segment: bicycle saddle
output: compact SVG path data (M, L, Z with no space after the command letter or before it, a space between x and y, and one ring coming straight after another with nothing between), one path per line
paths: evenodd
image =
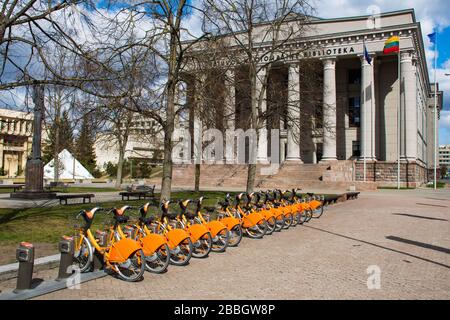
M196 214L195 214L191 212L187 212L183 213L183 214L186 218L192 220L190 219L194 219L196 218Z
M119 216L115 215L114 218L115 219L117 223L127 223L129 221L129 217L127 216L122 216L124 215Z
M205 207L203 208L207 211L205 212L211 213L215 212L216 208L214 207ZM218 204L222 205L221 203Z
M175 220L178 216L178 214L176 213L163 213L163 217L165 217L169 219L170 220Z
M140 217L139 219L143 224L148 225L156 221L156 218L153 216L149 217Z

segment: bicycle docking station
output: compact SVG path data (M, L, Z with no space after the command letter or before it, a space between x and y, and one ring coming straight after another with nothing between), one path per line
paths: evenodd
M59 243L58 247L61 254L59 269L58 277L57 277L56 281L60 281L68 279L73 273L73 267L72 269L74 254L74 241L73 237L63 236Z
M18 260L19 264L18 274L17 281L16 289L13 291L16 293L22 292L23 290L27 290L31 289L32 283L34 264L34 248L33 244L26 242L21 242L19 246L16 251L16 259Z
M25 242L20 243L16 251L16 257L19 263L16 288L10 292L0 293L0 300L23 300L30 299L56 291L66 289L69 285L67 280L73 275L72 268L74 257L74 238L65 236L59 243L59 250L61 254L61 258L58 275L56 279L43 281L38 284L33 286L33 276L35 257L35 248L33 244ZM106 276L108 274L98 269L91 272L79 275L79 284ZM103 267L103 261L99 260L101 267Z

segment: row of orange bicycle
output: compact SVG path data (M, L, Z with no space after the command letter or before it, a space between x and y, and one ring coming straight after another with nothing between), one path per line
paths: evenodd
M187 265L191 258L205 258L212 252L225 252L227 248L239 246L244 235L256 239L300 225L322 215L324 208L324 197L311 195L306 197L294 189L285 191L277 190L262 191L249 194L243 193L237 194L234 198L229 194L214 207L203 207L203 198L178 201L179 209L172 213L170 204L177 204L173 201L164 201L160 206L158 216L150 215L152 209L157 209L148 202L138 209L139 215L138 219L132 219L126 214L134 209L129 206L107 210L97 207L87 211L83 210L76 216L84 218L84 225L79 227L76 234L74 259L81 272L88 272L93 269L94 254L101 256L105 267L125 281L137 281L142 278L146 270L155 273L164 273L170 264L180 266ZM106 227L93 233L91 229L95 217L102 210L112 215L112 222Z

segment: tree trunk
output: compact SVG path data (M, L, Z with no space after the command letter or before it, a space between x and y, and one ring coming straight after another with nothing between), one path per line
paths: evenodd
M256 94L256 69L251 64L249 74L251 85L251 128L255 130L257 136L256 141L250 141L249 148L250 156L249 158L247 182L246 191L247 193L251 193L254 191L254 187L256 175L256 165L258 134L258 129L257 120L258 122L257 108L258 102Z
M200 186L201 169L201 165L199 164L195 164L195 192L199 192Z
M121 186L123 178L123 170L124 156L124 152L122 147L120 147L119 154L118 164L116 178L116 182L115 187L119 189Z
M161 188L161 195L160 199L161 201L170 199L171 193L172 173L173 169L172 154L172 144L173 124L171 129L167 128L165 129L164 148L163 170L163 174ZM168 126L168 124L165 125Z
M55 185L57 185L59 181L59 176L60 172L59 167L60 169L59 152L59 134L60 130L59 125L59 120L58 115L56 119L55 118L56 123L55 128L55 132L54 153L54 179Z

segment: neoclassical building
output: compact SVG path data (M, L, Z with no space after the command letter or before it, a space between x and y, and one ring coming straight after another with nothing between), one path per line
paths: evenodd
M33 116L28 113L6 109L0 109L0 167L5 177L14 177L22 175L25 169L27 158L31 151L32 139L32 128Z
M260 108L269 114L264 124L267 129L280 128L280 158L282 163L303 164L343 163L353 167L353 176L347 179L372 181L382 185L394 185L397 180L397 160L400 155L402 184L417 186L429 180L434 161L434 84L430 82L421 27L415 16L414 9L380 14L376 17L365 16L330 19L310 18L308 29L302 37L289 39L282 47L287 53L277 57L271 67L259 69L258 79L268 79L267 89ZM231 129L248 128L249 101L248 97L249 85L242 80L247 73L244 65L228 68L222 82L214 79L214 87L226 92L218 101L224 105L213 126ZM263 132L258 141L258 162L265 163L271 160L270 137ZM394 35L400 37L400 54L383 54L384 42ZM193 84L187 81L187 103L192 103ZM438 110L442 109L443 95L437 87L437 98ZM255 47L255 51L264 52L268 44L262 43ZM364 43L371 58L370 64L364 56ZM366 162L366 173L362 172Z

